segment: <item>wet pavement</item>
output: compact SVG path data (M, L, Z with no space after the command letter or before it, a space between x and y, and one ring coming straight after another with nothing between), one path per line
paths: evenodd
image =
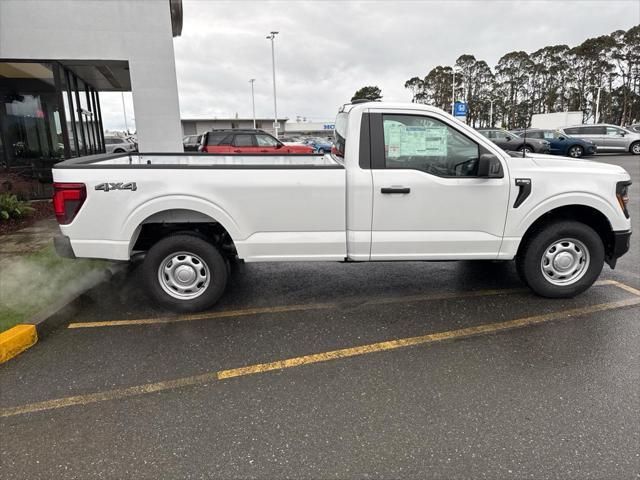
M631 249L613 272L606 265L600 283L575 299L552 300L536 297L522 286L511 263L469 262L346 264L245 264L235 270L225 297L212 313L175 317L151 304L142 292L138 270L91 290L64 327L19 357L0 367L0 444L3 478L485 478L638 478L640 471L640 248L633 236ZM599 156L598 160L622 165L633 175L630 210L636 232L640 231L640 162L637 156Z

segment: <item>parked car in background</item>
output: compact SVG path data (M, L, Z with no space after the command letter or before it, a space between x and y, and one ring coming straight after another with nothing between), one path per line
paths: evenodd
M636 124L634 124L624 127L631 131L636 133L640 133L640 123Z
M303 145L303 139L299 138L300 137L287 136L283 136L278 139L284 144L287 145Z
M261 130L247 129L233 129L231 130L213 130L204 134L201 144L200 151L211 153L230 153L228 154L241 153L270 154L279 153L302 153L304 154L313 153L313 148L306 145L288 145L283 143L271 135Z
M331 152L332 147L332 143L330 141L319 138L309 138L305 140L304 139L303 144L307 145L313 148L314 152L322 154Z
M569 136L556 130L548 129L529 129L525 130L517 130L512 132L524 138L546 139L550 144L549 154L567 156L577 158L590 155L594 155L597 151L597 146L591 141Z
M578 125L560 128L560 131L566 135L591 141L597 146L598 152L610 152L631 153L636 155L640 155L640 133L635 132L615 125L605 124L594 124L590 125Z
M105 152L109 154L114 153L122 153L133 152L137 151L137 145L129 140L125 138L113 136L105 136Z
M199 135L188 135L183 138L183 145L184 151L198 151L198 150L202 136L201 134Z
M513 133L502 129L478 129L478 132L506 151L515 151L529 153L548 153L550 148L550 143L546 140L528 137L524 139Z

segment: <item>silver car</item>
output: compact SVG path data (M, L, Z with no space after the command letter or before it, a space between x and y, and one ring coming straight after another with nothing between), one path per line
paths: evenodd
M629 152L636 155L640 155L640 133L635 132L625 128L614 125L606 124L593 124L591 125L580 125L561 128L560 131L567 135L591 141L596 144L598 153L607 152L616 152L625 153Z

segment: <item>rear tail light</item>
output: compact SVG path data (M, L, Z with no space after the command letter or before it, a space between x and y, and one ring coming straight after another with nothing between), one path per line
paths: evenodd
M57 220L59 224L64 225L71 223L83 204L86 198L86 186L82 183L53 183L54 190L53 201L54 208Z

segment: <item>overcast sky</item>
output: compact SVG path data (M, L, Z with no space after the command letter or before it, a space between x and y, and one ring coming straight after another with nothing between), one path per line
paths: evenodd
M468 53L486 61L492 68L503 54L515 50L531 52L547 45L558 44L576 45L588 38L631 27L640 23L640 0L575 1L571 0L532 1L471 0L355 1L226 1L184 0L184 21L182 35L174 39L180 107L183 118L251 116L250 78L255 78L256 116L273 117L273 103L270 41L264 37L272 30L280 32L276 39L276 67L279 115L293 119L300 115L312 120L333 119L339 105L348 101L358 87L375 84L381 88L385 101L410 101L410 95L403 83L412 76L425 76L433 66L452 64L459 55ZM108 99L106 127L117 128L122 124L119 94L117 100Z

